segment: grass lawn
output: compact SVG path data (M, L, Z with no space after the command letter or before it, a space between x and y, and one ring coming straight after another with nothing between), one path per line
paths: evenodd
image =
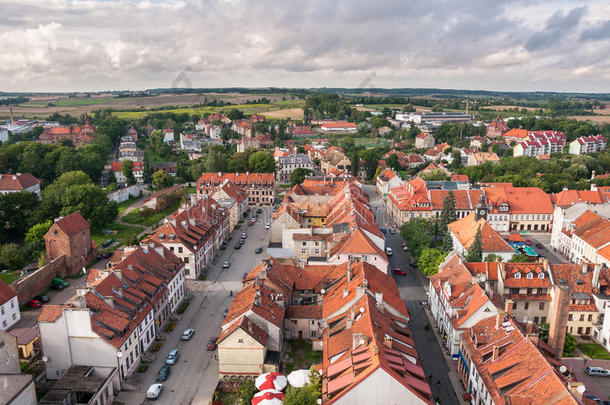
M106 230L114 230L118 233L107 235L103 234L100 230L92 230L91 237L96 243L101 250L102 244L106 241L111 238L119 242L119 245L127 244L129 240L137 236L142 230L142 229L138 227L128 226L114 223L103 228Z
M8 285L9 285L13 282L19 278L19 273L21 273L17 270L15 271L8 271L0 274L0 279L1 279Z
M123 202L119 203L118 207L119 209L119 214L125 211L131 204L140 199L140 197L133 197Z
M593 359L597 359L610 360L610 353L603 348L602 346L597 343L584 343L578 345L579 349L586 355Z
M313 365L322 361L322 351L314 351L312 348L312 343L306 340L290 340L290 353L289 355L290 361L286 363L285 373L287 374L296 369L308 369Z
M150 226L162 220L167 216L179 208L180 203L179 201L164 210L157 213L147 218L142 218L139 213L141 212L139 208L132 211L123 217L122 221L132 224L137 224L146 226Z
M172 161L171 159L164 158L154 153L151 148L146 148L145 151L145 155L149 162L149 164L155 164L166 163Z

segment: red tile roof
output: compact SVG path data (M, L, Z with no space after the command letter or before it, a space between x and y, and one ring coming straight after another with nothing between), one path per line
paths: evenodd
M483 252L513 252L514 250L487 222L485 219L481 218L478 221L474 212L467 216L447 225L452 233L466 250L469 250L475 240L476 234L479 228L481 229L482 243Z
M584 202L592 204L602 204L610 202L610 195L599 190L563 190L563 191L553 194L551 198L553 203L554 204L563 208L566 208L572 205L580 202Z
M43 305L42 309L37 319L38 322L53 322L59 318L62 314L63 308L71 308L67 305L54 305L46 304L48 305Z
M0 278L0 306L4 305L6 303L11 300L11 299L17 295L15 291L2 280Z
M89 224L81 214L77 211L76 211L56 221L55 223L62 231L68 235L72 235L82 231L89 228Z
M19 174L0 174L0 190L7 191L15 191L24 190L35 185L40 183L39 180L29 173Z

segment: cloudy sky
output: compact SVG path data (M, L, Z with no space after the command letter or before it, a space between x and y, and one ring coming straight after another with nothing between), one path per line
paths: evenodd
M284 87L427 87L519 91L571 91L610 92L610 3L606 0L569 1L551 0L391 0L387 1L337 0L47 0L0 0L0 91L71 91L137 89L178 86L183 87L273 86Z

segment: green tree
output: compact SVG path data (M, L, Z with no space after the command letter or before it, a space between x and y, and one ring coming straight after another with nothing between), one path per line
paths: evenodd
M31 246L32 251L41 251L45 249L45 245L44 236L48 231L52 225L52 220L48 220L41 223L36 224L30 228L27 232L25 236L25 242Z
M283 402L286 405L317 405L318 396L307 386L299 388L293 387L291 386L287 389L285 398Z
M116 184L117 182L116 176L115 175L113 171L111 171L109 172L108 181L108 185L112 184Z
M240 405L251 405L252 398L258 391L253 381L249 380L244 380L240 385L238 389L238 394L240 402Z
M225 172L227 168L227 159L223 152L218 151L214 150L208 153L205 161L205 165L207 172L211 172L215 173L220 172Z
M400 232L411 252L416 259L418 258L424 248L430 247L432 242L427 232L427 224L425 219L421 218L417 218L402 225Z
M475 236L475 238L466 256L466 261L471 262L481 262L483 253L482 248L482 240L481 227L479 227Z
M130 160L125 160L121 162L121 173L125 176L127 180L127 184L132 185L136 183L135 176L134 178L133 171L133 162Z
M424 248L421 253L421 254L417 260L418 269L423 275L430 276L436 274L438 271L438 267L444 259L445 253L435 248Z
M457 220L456 205L455 197L453 192L451 189L448 194L443 201L441 214L440 216L441 220L441 224L444 232L447 232L447 225Z
M42 191L42 208L45 218L55 218L60 215L60 213L63 207L62 199L67 190L72 186L81 185L92 184L91 180L87 174L81 171L72 171L63 174L56 180Z
M448 177L445 171L441 169L433 169L435 170L431 170L426 173L421 174L417 175L423 180L430 181L444 181L448 179Z
M16 193L0 194L0 241L18 240L23 237L26 231L31 225L32 215L39 205L38 198L34 193L23 191Z
M248 166L251 172L260 173L273 173L275 170L275 162L272 155L270 153L263 151L258 151L251 154L248 159Z
M454 251L453 250L453 240L451 236L450 232L446 231L443 240L443 251L448 252Z
M501 257L495 254L491 253L492 254L488 254L484 259L485 262L489 262L500 261L502 260Z
M522 254L514 254L509 261L510 262L529 262L529 258L526 255Z
M564 343L563 351L563 355L567 357L572 356L577 347L577 338L572 335L568 333L566 333Z
M291 174L290 179L290 183L291 187L297 184L302 184L305 179L309 175L313 174L313 171L309 169L303 168L296 168Z
M78 210L84 218L90 223L92 228L100 228L112 222L118 214L118 203L108 200L106 194L102 188L92 184L78 185L69 187L64 194L62 198L62 206L61 215L68 215Z
M2 269L15 270L20 269L25 262L25 258L22 254L22 251L16 243L8 243L0 246L0 265Z
M173 185L173 178L168 174L164 171L160 169L153 174L153 184L155 188L160 189Z

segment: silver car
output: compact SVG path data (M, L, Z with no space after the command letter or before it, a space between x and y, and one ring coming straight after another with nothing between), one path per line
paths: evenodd
M179 357L179 353L178 349L175 349L171 350L166 359L166 364L173 365L177 362L177 360Z
M181 340L190 340L194 334L195 332L195 330L190 328L184 331L181 337Z

